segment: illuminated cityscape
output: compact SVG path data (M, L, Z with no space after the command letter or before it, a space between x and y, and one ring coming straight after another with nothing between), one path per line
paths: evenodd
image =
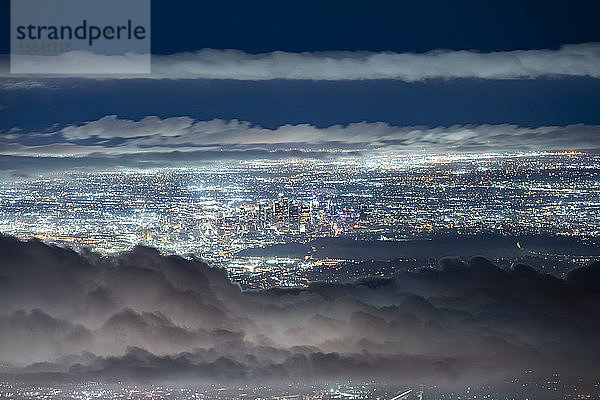
M320 239L343 238L367 242L402 242L446 235L494 234L503 236L542 235L576 239L582 243L595 244L600 235L600 156L590 153L530 153L526 154L433 155L423 156L377 155L369 157L337 157L325 160L303 159L229 161L201 164L193 168L168 168L152 170L115 170L92 172L71 172L32 179L3 182L0 187L0 232L23 238L36 238L77 248L87 247L104 254L118 253L142 243L168 253L198 257L212 264L227 268L234 279L249 287L288 286L302 285L317 278L315 274L324 269L335 278L335 266L345 262L366 261L334 254L321 254L314 245ZM569 262L588 263L593 258L566 253ZM421 264L406 257L403 267L417 267ZM380 273L365 270L353 277ZM266 251L277 247L285 249L282 253Z
M374 381L362 382L317 382L311 385L299 383L291 383L283 387L264 385L213 385L180 387L172 385L136 385L114 384L108 385L93 381L80 384L68 384L47 386L39 385L0 383L0 399L28 400L39 399L79 400L84 399L114 400L121 399L140 400L144 399L175 400L212 399L219 400L246 399L282 400L286 399L307 400L330 400L341 399L352 400L375 399L419 400L424 399L438 400L515 399L525 396L541 400L560 399L568 400L587 399L596 399L600 397L575 385L564 383L558 373L548 377L533 376L530 370L500 385L481 385L456 388L452 390L445 390L434 385L416 385L412 386L392 385Z

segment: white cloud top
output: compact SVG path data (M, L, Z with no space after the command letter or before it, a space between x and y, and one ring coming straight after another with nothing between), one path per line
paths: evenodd
M275 150L304 149L308 151L323 150L369 150L376 149L398 151L408 153L566 150L573 149L597 149L600 126L579 124L564 126L523 127L508 124L490 125L455 125L447 127L397 126L382 122L361 122L320 128L310 124L286 125L271 129L255 125L245 121L216 119L205 121L198 121L186 116L165 118L148 116L138 121L119 118L112 114L100 119L77 125L69 125L42 133L30 132L15 129L0 142L0 155L84 155L94 153L119 154L143 152L159 152L209 150ZM44 136L44 145L36 146L23 145L21 139Z
M89 77L106 78L204 79L263 80L281 79L304 80L356 80L391 79L414 82L432 79L451 79L464 78L487 79L533 79L543 77L557 77L572 76L600 78L600 43L585 43L564 46L557 50L522 50L482 53L475 51L435 50L425 53L361 52L308 52L302 53L276 52L257 54L249 54L242 51L205 49L196 52L167 55L152 55L152 75L120 74L104 74L99 70L96 75L84 75ZM107 64L106 56L83 52L75 52L52 58L31 56L28 63L47 63L47 71L61 71L68 76L73 66L89 65L91 71L96 71L91 66ZM114 63L121 63L125 60L120 56Z

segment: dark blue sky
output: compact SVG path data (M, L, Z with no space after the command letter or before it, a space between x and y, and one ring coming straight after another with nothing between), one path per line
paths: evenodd
M252 53L278 50L294 52L328 50L357 50L411 52L423 52L433 49L475 49L483 52L522 49L555 49L564 44L600 41L600 2L595 0L495 1L436 0L406 1L376 0L368 1L346 0L280 0L258 1L232 0L209 1L152 0L152 50L158 54L168 54L205 48L237 49ZM2 53L9 53L9 0L0 0L3 11L0 15L0 49Z
M412 83L399 80L369 80L323 81L277 79L264 81L192 79L115 79L43 78L32 76L25 78L0 77L0 138L25 145L50 143L52 137L27 136L29 132L58 130L67 125L77 125L113 114L122 119L139 120L147 116L169 117L188 116L195 120L238 119L271 129L287 124L311 124L320 128L357 122L382 122L398 126L448 127L453 125L512 124L524 127L563 126L574 124L600 125L600 80L593 77L553 76L513 79L433 79ZM208 48L241 50L247 53L281 51L292 52L339 50L406 53L422 53L437 49L468 50L485 53L495 51L558 49L563 45L600 42L600 1L370 1L338 0L218 1L211 2L153 0L152 5L152 49L154 54L171 54ZM9 53L9 0L0 0L5 12L0 14L0 53ZM13 139L15 126L23 130ZM567 66L573 59L563 58Z
M295 52L326 50L359 50L409 52L422 52L438 48L457 49L474 49L485 51L544 48L554 49L563 44L600 41L600 1L436 1L426 0L418 1L296 0L276 1L217 1L213 2L153 1L153 52L158 53L189 51L204 47L219 48L233 48L251 52L282 50Z
M490 81L480 80L439 80L422 83L409 83L388 80L378 81L324 82L274 80L270 81L185 80L179 81L118 80L100 81L88 80L50 81L49 85L56 88L0 91L0 103L7 107L0 111L0 129L7 130L15 126L28 130L42 130L56 123L79 123L100 118L105 115L115 114L122 118L140 119L147 115L166 117L186 115L200 120L236 118L271 128L286 124L310 123L322 127L340 123L385 121L395 125L449 126L455 124L495 124L508 123L531 127L546 125L565 125L573 123L600 124L600 80L585 78Z

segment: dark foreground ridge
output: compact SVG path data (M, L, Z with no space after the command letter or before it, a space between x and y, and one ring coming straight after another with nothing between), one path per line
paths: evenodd
M0 240L0 362L4 379L40 381L68 381L197 382L242 381L264 382L347 378L429 382L445 385L498 382L529 370L549 374L558 373L583 385L593 385L600 366L600 263L571 271L565 280L536 272L533 268L521 264L507 271L478 256L466 263L450 258L440 259L439 268L399 273L395 279L367 279L346 283L313 283L307 288L244 291L229 281L225 272L198 261L162 255L154 249L141 246L112 258L4 236Z

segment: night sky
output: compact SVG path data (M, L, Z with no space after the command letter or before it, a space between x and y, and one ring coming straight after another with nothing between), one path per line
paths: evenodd
M600 31L597 20L600 10L600 4L595 0L555 1L491 1L481 2L462 0L448 2L427 0L398 2L378 0L367 2L352 0L333 0L325 2L315 0L261 1L226 0L217 2L192 2L179 0L169 1L153 0L152 5L152 51L156 54L170 54L207 48L224 49L237 49L252 53L259 53L279 50L293 52L339 50L356 50L410 52L425 52L432 49L477 50L482 52L537 49L556 49L565 44L569 44L600 41ZM3 34L0 43L0 50L6 54L9 50L9 13L3 12L1 18ZM2 0L3 9L8 11L10 1Z
M107 143L93 134L75 141L61 131L66 128L86 129L86 125L107 116L138 124L144 117L189 117L191 124L217 119L225 121L239 120L275 137L280 126L308 126L317 130L357 123L383 123L396 130L414 126L424 129L464 126L476 132L484 125L510 126L531 129L552 127L553 132L561 132L566 143L570 125L584 126L586 133L578 135L573 147L595 149L600 117L600 53L600 26L597 22L600 5L595 1L519 2L402 2L318 1L260 2L229 1L208 3L152 1L152 30L153 76L62 77L9 75L6 65L0 75L0 152L15 155L48 155L85 154L93 151L126 153L142 146L158 152L172 151L174 146L162 147L151 141L165 135L153 127L147 137L136 138L135 144L115 131ZM200 145L225 145L206 138L200 127L191 126L179 139L181 150L193 150ZM506 150L505 142L488 142L486 149L473 142L463 149ZM7 34L1 36L0 53L10 53ZM0 20L2 31L9 33L8 12ZM302 130L287 145L303 143ZM392 132L389 138L401 140L402 132ZM181 70L182 61L192 64L191 70ZM268 141L248 145L263 148ZM330 146L323 132L322 146ZM539 144L541 150L549 148L543 140ZM8 0L1 4L8 11Z

